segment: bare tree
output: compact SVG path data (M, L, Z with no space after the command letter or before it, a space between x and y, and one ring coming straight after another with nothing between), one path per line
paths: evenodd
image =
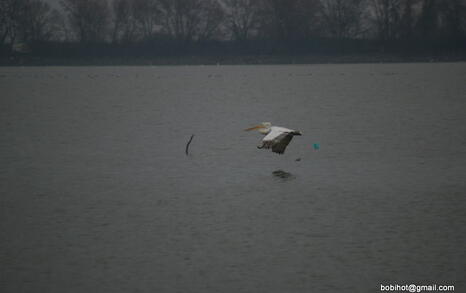
M19 16L24 6L25 0L1 0L0 3L0 45L4 45L7 44L11 46L13 45L15 41L18 34L19 20Z
M315 22L317 13L318 1L316 0L260 0L260 23L259 30L261 35L266 38L272 38L282 40L302 39L307 37L312 33L315 26Z
M162 16L162 27L164 31L176 39L181 40L188 41L193 39L195 35L196 29L200 22L201 8L200 0L160 0Z
M316 34L319 20L318 13L320 4L318 0L299 0L297 7L297 14L296 12L298 22L297 26L299 37L303 38L307 38Z
M414 6L418 0L402 0L401 4L401 9L400 13L401 13L399 26L398 31L399 29L399 37L406 40L412 38L414 34L414 29L416 21L417 16L415 12Z
M49 4L44 2L41 0L26 0L19 15L18 24L19 30L22 40L26 42L47 41L57 35L56 17L58 12L52 10Z
M157 20L159 13L158 4L156 0L133 0L129 2L131 2L132 7L132 13L137 26L138 31L139 31L144 39L148 39L148 38L152 37L155 32L157 25Z
M71 30L65 16L60 12L56 9L53 9L50 16L50 24L54 33L52 37L52 40L65 41L69 41L73 38Z
M62 0L61 4L62 4L64 10L67 14L70 25L79 41L84 43L89 42L95 42L104 41L109 17L109 10L106 0Z
M438 19L438 1L434 0L422 0L421 5L421 11L420 18L418 24L419 31L421 36L425 39L430 39L437 35Z
M421 8L418 26L421 36L425 39L456 39L461 38L465 31L466 7L466 0L421 0Z
M321 0L320 10L321 12L322 20L329 35L338 39L345 39L358 36L361 31L361 22L365 7L363 6L364 2L363 0Z
M441 29L444 35L450 38L459 39L465 36L466 32L466 0L442 0L440 5L441 17Z
M375 26L377 34L380 39L384 41L395 39L397 36L400 19L400 8L401 10L400 0L371 0L371 8L373 12Z
M2 45L5 43L9 33L9 14L8 12L9 8L8 1L0 1L0 45Z
M294 22L295 7L297 4L297 0L292 0L288 2L287 0L263 0L259 2L261 3L260 12L260 33L262 37L269 38L286 40L291 38L291 34L293 30Z
M201 13L200 22L196 32L197 36L197 39L205 40L209 39L218 38L222 35L221 29L221 25L225 18L225 13L220 3L216 0L203 0L200 13Z
M161 22L162 30L176 39L183 41L189 41L197 39L204 39L213 37L217 33L219 33L220 24L222 23L224 14L222 7L217 0L160 0Z
M248 39L253 31L257 29L259 22L259 5L257 0L228 0L224 2L227 7L227 15L226 19L228 28L235 40L244 40Z
M112 4L113 15L113 19L112 24L113 24L112 33L112 42L131 42L136 38L137 24L133 14L133 0L114 0Z

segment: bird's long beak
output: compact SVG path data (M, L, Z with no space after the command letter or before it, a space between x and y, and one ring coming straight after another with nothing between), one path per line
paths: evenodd
M249 131L258 129L262 128L266 128L262 125L258 125L250 128L245 129L244 131Z

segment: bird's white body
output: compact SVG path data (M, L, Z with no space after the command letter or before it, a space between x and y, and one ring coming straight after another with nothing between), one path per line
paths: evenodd
M272 151L279 154L283 154L287 146L291 140L293 136L302 134L298 131L278 126L273 126L268 122L264 122L257 126L245 130L252 130L257 129L260 133L266 135L262 140L262 145L257 147L261 149L263 148L267 149L272 148Z

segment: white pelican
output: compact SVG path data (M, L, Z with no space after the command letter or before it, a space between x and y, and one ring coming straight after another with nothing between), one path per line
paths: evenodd
M276 126L272 126L270 122L264 122L259 125L244 130L247 131L255 130L257 129L260 133L266 135L262 140L262 144L256 147L260 149L264 148L267 149L272 148L272 152L278 153L279 154L283 154L287 146L295 135L301 135L301 132L286 128Z

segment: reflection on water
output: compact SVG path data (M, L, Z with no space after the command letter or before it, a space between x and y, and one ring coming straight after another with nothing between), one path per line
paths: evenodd
M281 170L276 170L272 172L273 176L274 176L281 179L285 179L289 180L290 179L294 179L295 177L294 175L288 172Z

